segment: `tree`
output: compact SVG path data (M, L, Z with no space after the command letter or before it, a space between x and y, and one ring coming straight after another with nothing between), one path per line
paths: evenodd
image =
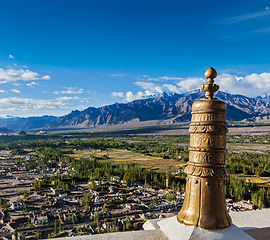
M28 195L29 194L25 191L23 195L23 198L26 199L27 199Z
M154 201L155 204L158 204L158 199L157 194Z
M99 221L99 216L98 212L95 212L94 215L94 222L98 223Z
M25 211L28 212L29 212L29 206L26 202L25 207Z
M63 231L62 230L61 225L61 220L59 220L59 232Z
M127 199L126 200L126 195L123 195L122 198L122 202L125 203L126 203Z
M2 211L5 216L9 215L8 214L8 208L6 206Z
M38 181L36 179L34 182L34 187L33 187L36 192L38 189Z
M128 216L126 216L125 220L126 218L126 229L129 230L130 230L131 226L130 220Z
M40 238L40 234L39 231L35 233L35 236L37 240L41 239Z
M14 240L18 240L18 236L17 229L16 227L14 230L13 236L14 234Z
M75 224L75 220L76 222L74 211L72 214L72 220L73 224Z
M25 240L25 236L24 232L22 232L20 238L20 240Z
M100 232L100 222L98 220L97 225L97 231L100 235L101 230Z
M54 233L57 234L58 233L57 224L58 226L57 222L57 219L55 219L54 228Z
M104 204L102 209L103 211L103 218L105 213L106 214L108 215L108 207L107 209L105 204Z
M148 188L147 187L147 181L145 177L144 189Z

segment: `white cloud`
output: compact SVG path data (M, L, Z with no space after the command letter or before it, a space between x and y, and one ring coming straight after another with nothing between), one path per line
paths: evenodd
M78 89L77 87L68 87L67 90L61 91L56 91L53 93L58 94L82 94L84 90L85 89L80 88L82 89Z
M145 98L151 96L149 95L153 95L154 94L150 91L148 90L147 89L144 93L140 91L141 92L137 92L137 94L134 94L130 91L126 93L125 99L121 100L124 101L129 102L139 99Z
M165 84L161 86L151 82L135 82L134 84L140 87L146 91L142 92L144 91L140 91L135 94L132 93L134 92L129 91L125 94L122 92L112 92L111 95L113 97L118 97L122 98L122 101L129 102L139 99L146 98L150 96L152 96L156 94L160 94L164 92L164 89L166 89L172 92L180 93L180 91L178 87L171 84Z
M158 78L149 78L145 79L145 81L160 81L160 79Z
M147 90L144 92L140 91L135 94L134 94L130 91L125 94L121 92L112 92L111 95L113 97L121 97L123 102L130 102L135 100L150 97L148 96L153 95L155 94L148 90Z
M162 77L157 77L161 80L180 80L184 78L176 77L169 77L166 76Z
M5 93L7 91L1 90L0 89L0 93Z
M52 99L47 100L41 99L28 99L13 97L9 98L6 98L0 99L0 110L3 111L26 111L30 110L51 109L66 109L74 107L70 104L64 102L60 99L56 99L50 100Z
M179 87L180 91L185 92L185 91L189 91L200 88L202 84L206 83L206 79L200 78L195 78L189 77L191 78L187 78L177 83L177 84Z
M126 76L126 74L118 73L116 74L108 74L108 76L119 77Z
M162 89L163 88L153 83L149 82L135 82L134 84L141 87L142 89L146 89L151 91L154 92L162 93L165 91Z
M171 92L180 93L180 92L179 88L171 84L165 84L162 86L166 88Z
M0 118L10 118L13 117L7 114L0 114Z
M15 89L11 89L11 91L17 93L22 93L20 91Z
M112 92L111 95L113 97L119 97L124 98L124 96L125 96L123 92Z
M262 94L270 92L270 73L266 73L258 74L254 73L243 77L239 77L235 75L223 74L217 77L216 81L222 91L227 91L234 94L240 94L252 97L255 97Z
M221 74L215 79L215 83L220 86L221 91L226 91L232 94L240 94L251 97L255 97L262 94L266 93L270 93L270 73L266 73L258 74L254 73L249 75L244 76L239 76L227 74ZM112 92L111 95L113 97L119 97L123 99L121 100L129 102L134 100L139 99L145 98L158 93L163 93L166 89L172 92L179 93L187 92L193 90L201 88L201 85L206 83L206 78L190 77L181 80L177 84L177 86L172 84L164 84L161 86L151 82L135 82L134 84L140 87L146 91L140 91L134 94L133 92L129 91L126 94L122 92Z
M8 55L10 56L8 57L13 59L14 57L12 55Z
M91 95L96 95L98 93L96 91L92 90L87 90L86 92Z
M39 85L35 82L30 82L32 83L28 83L27 86L30 86Z
M161 76L163 77L150 78L144 79L147 81L168 81L170 80L175 81L184 79L179 77L175 77Z
M49 75L46 75L41 78L41 79L48 80L51 78Z
M270 92L270 73L266 73L258 74L254 73L249 75L243 76L232 75L228 74L224 74L218 75L216 79L215 78L215 83L219 85L221 91L226 91L232 94L240 94L251 97L255 97L262 94ZM201 85L206 83L206 79L200 78L187 78L177 83L179 87L181 92L189 91L201 88Z
M66 101L73 100L77 100L80 98L78 97L69 97L66 96L62 97L56 98L56 100L61 101Z
M20 69L6 69L0 68L0 83L4 83L15 82L20 80L25 81L38 80L42 79L44 80L48 80L51 78L47 75L46 75L42 77L37 73L29 70L27 68L26 70Z

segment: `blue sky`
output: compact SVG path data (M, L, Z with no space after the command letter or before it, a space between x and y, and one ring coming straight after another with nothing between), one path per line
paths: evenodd
M205 81L203 77L205 71L209 66L215 67L219 75L216 80L221 90L253 97L270 91L270 1L236 0L212 1L128 0L89 0L81 1L48 0L30 1L0 0L0 117L19 116L64 115L75 109L82 110L90 106L97 107L118 102L125 102L168 91L182 93L198 88Z

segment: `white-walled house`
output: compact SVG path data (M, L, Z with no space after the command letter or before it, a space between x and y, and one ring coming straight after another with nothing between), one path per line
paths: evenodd
M25 209L25 204L24 203L14 202L12 203L11 204L11 209L14 210L21 210Z

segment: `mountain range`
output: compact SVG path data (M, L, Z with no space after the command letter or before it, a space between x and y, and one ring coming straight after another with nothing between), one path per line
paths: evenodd
M66 115L61 117L48 116L21 118L12 118L0 119L0 127L11 129L14 131L22 130L27 131L37 129L50 129L68 127L84 128L95 127L101 125L112 125L133 122L138 122L154 120L159 120L165 122L168 124L176 124L180 122L190 121L191 117L191 110L193 102L205 96L201 90L197 90L182 94L175 93L171 94L165 93L134 101L127 103L117 103L110 105L103 106L98 108L90 107L82 111L77 110L73 111ZM230 94L222 91L218 91L215 97L223 101L227 104L227 120L232 121L249 120L254 121L259 118L270 118L270 98L252 98L236 94Z

